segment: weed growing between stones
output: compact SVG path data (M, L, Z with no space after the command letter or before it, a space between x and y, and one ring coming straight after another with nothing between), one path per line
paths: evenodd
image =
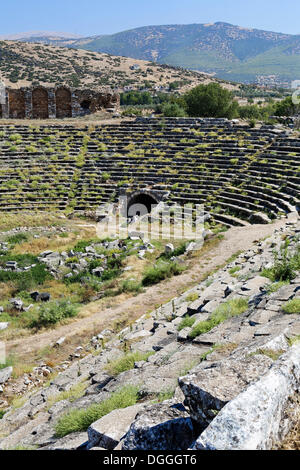
M150 356L154 354L154 351L150 351L145 353L141 353L138 351L132 353L126 354L119 359L109 362L106 368L107 372L112 375L116 376L123 372L134 368L134 363L142 361L146 361Z
M71 402L75 401L77 399L81 398L84 394L88 384L88 382L80 382L80 383L73 386L70 390L61 392L60 394L54 396L50 396L48 400L48 407L51 408L54 404L63 400L67 400Z
M267 286L266 289L267 294L271 294L276 292L282 287L289 284L289 281L278 281L280 282L275 282Z
M296 298L286 303L282 308L283 312L287 314L300 314L300 298Z
M282 245L279 252L280 253L274 252L274 257L275 261L272 267L263 269L262 276L269 278L272 282L279 281L290 281L296 277L296 271L300 269L300 245L293 251L289 250L289 241L287 238Z
M115 392L107 399L98 404L94 404L85 409L75 409L63 415L59 420L55 428L55 435L58 437L63 437L74 432L86 431L91 424L116 409L124 409L137 403L139 399L139 387L130 385L128 385Z
M243 313L247 310L248 306L248 299L240 298L236 298L222 304L214 311L209 320L198 323L193 329L189 336L192 340L201 334L206 333L221 323L232 317L239 315Z
M186 316L180 323L177 328L179 332L180 331L184 329L184 328L191 327L193 326L196 320L196 318L194 317Z

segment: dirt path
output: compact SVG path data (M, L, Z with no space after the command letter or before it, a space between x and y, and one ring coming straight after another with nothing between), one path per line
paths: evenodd
M59 337L73 338L77 336L79 342L85 337L87 341L90 337L111 325L113 321L127 314L133 320L154 309L159 305L165 303L180 293L183 289L197 285L205 275L225 263L233 255L239 251L245 251L251 248L255 241L271 235L275 229L282 226L286 223L286 219L277 221L271 225L256 225L232 228L226 232L224 238L217 247L213 247L203 255L198 264L196 264L189 270L180 275L167 280L157 285L149 287L145 292L126 300L121 304L111 308L107 308L84 318L80 318L76 321L49 331L38 333L32 336L8 341L6 345L9 352L22 356L38 351L56 341ZM291 215L290 220L295 216Z

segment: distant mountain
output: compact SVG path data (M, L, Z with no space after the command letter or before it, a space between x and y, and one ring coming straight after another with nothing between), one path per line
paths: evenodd
M28 32L18 33L14 34L0 35L0 40L16 40L32 42L42 39L47 40L47 39L51 41L70 39L74 40L79 38L82 36L71 33L59 32L32 31L34 32Z
M275 75L282 80L292 81L290 80L300 79L300 35L293 35L245 28L221 22L210 24L170 25L143 27L110 35L105 35L69 40L60 39L54 40L48 37L45 41L50 44L82 49L98 52L103 52L114 55L130 57L137 59L148 60L175 66L198 70L209 73L214 73L219 77L224 79L245 82L255 80L258 75ZM37 41L37 37L26 39Z

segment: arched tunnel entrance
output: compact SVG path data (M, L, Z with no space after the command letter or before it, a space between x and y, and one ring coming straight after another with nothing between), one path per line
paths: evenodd
M128 200L127 211L127 217L131 219L135 217L135 216L140 217L150 213L152 209L158 205L159 201L153 196L147 193L141 193L143 192L132 195L133 196Z

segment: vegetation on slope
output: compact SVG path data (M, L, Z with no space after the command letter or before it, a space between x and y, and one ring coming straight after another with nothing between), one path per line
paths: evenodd
M152 62L140 61L125 57L118 57L106 54L33 43L23 43L11 41L0 41L0 70L1 78L5 85L15 87L37 85L51 86L66 85L77 88L84 88L99 89L99 87L110 87L114 89L121 89L129 85L132 89L151 88L157 86L163 86L167 88L174 83L179 84L179 89L184 90L204 81L208 77L195 72L158 64ZM132 67L137 64L136 70Z
M148 26L121 32L116 34L75 40L70 43L72 47L147 60L156 60L161 63L209 72L214 72L221 78L238 81L253 81L257 75L276 75L289 80L297 79L300 74L300 63L299 59L300 45L299 36L278 33L254 29L248 29L221 22L210 24L170 25Z

